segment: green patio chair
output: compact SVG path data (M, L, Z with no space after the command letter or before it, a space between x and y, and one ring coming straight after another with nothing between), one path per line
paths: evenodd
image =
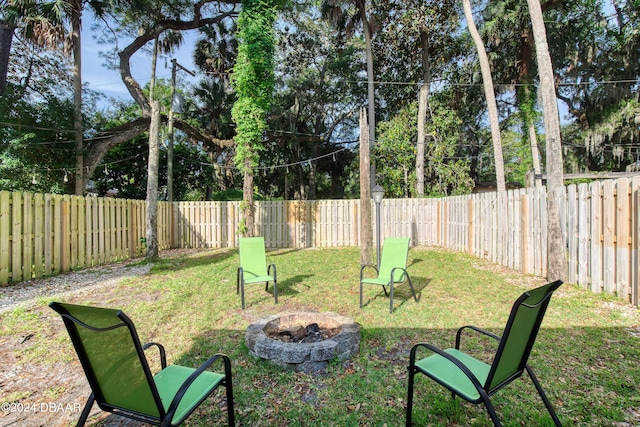
M265 291L268 291L269 281L273 281L274 297L276 305L278 301L276 264L270 264L267 268L265 249L264 237L246 237L239 239L239 250L240 266L237 271L237 291L241 296L241 307L245 310L244 285L252 283L265 282Z
M394 283L402 283L407 281L411 290L415 302L418 302L412 283L411 279L406 269L409 245L410 238L385 238L384 240L379 269L373 265L362 265L360 272L360 308L363 307L363 283L381 285L386 296L390 296L390 313L393 312ZM376 269L377 277L364 277L365 269L369 267ZM389 292L386 291L389 286Z
M501 425L489 397L523 374L526 369L556 426L562 426L532 369L527 362L552 294L563 282L555 281L524 293L515 301L505 328L502 337L473 326L464 326L457 330L455 347L443 350L426 343L415 344L410 353L406 426L411 426L415 373L422 373L450 390L454 399L456 395L475 405L483 402L495 427ZM460 350L462 333L466 328L497 340L498 344L492 363L488 364ZM425 358L416 361L417 351L423 347L435 353Z
M226 387L228 422L231 427L235 424L230 360L226 355L216 354L196 369L174 365L167 366L164 346L156 343L141 345L133 322L120 310L52 302L49 306L61 315L92 391L76 426L84 426L94 402L104 411L158 426L179 426L200 404L220 386ZM153 375L143 350L153 346L159 350L161 370ZM216 360L224 364L224 375L207 370Z

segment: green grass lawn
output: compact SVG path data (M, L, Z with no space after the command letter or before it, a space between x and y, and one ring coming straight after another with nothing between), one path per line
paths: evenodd
M267 251L267 262L277 264L279 283L279 304L261 283L245 286L246 310L241 310L236 288L237 250L217 250L160 261L147 276L126 280L101 295L78 296L68 301L123 309L135 323L142 341L156 341L165 345L170 362L195 367L216 352L224 352L232 358L235 404L239 426L404 426L406 404L408 355L413 343L428 342L441 347L453 346L456 328L470 323L500 334L515 299L525 290L544 283L542 279L523 275L476 258L437 249L411 248L408 268L420 300L415 304L406 285L396 287L394 313L389 315L389 303L380 287L365 286L365 308L359 309L359 250L354 248ZM640 426L640 313L613 296L594 294L566 283L553 295L530 362L564 426ZM326 374L318 375L290 372L251 357L243 340L247 326L260 318L288 310L330 311L353 318L361 327L360 353L347 362L332 361ZM18 363L52 365L64 362L79 370L67 334L60 327L61 321L43 299L36 308L15 310L1 315L0 339L39 330L15 356ZM423 376L417 376L414 412L415 425L446 426L491 426L485 407L451 399L445 389ZM524 376L493 397L497 412L506 426L553 425L529 378ZM226 421L221 391L189 419L187 425L223 425Z

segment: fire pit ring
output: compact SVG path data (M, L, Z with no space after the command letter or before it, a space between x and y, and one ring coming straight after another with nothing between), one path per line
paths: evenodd
M360 340L360 327L352 319L329 312L286 312L262 318L248 327L245 336L245 340L251 355L256 358L269 360L274 364L282 367L300 372L316 372L325 370L329 360L336 358L343 361L358 353ZM329 338L314 342L285 342L268 336L273 330L297 326L305 327L316 323L320 328L333 329L339 329L339 333Z

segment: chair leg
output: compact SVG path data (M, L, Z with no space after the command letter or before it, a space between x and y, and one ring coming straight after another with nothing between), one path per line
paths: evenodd
M482 397L486 408L493 423L495 427L501 427L502 425L489 399L488 395L485 394L487 393L481 392Z
M241 303L241 306L244 311L245 308L244 289L244 284L243 280L240 284Z
M228 413L228 424L230 427L235 426L235 417L234 404L232 386L230 380L226 386L227 411Z
M363 306L363 283L361 279L360 284L360 308L364 307Z
M93 393L91 393L87 401L79 419L76 425L76 427L81 427L85 424L89 414L95 401L95 398Z
M418 300L416 294L413 287L412 282L408 274L407 275L408 284L409 284L415 303L416 302L417 304Z
M563 427L555 412L550 402L530 366L526 365L525 367L527 371L546 407L554 422L557 427Z
M390 313L393 313L393 300L394 288L393 281L391 281L390 284L390 290L389 294L390 300Z
M274 294L275 304L279 303L278 302L278 293L277 284L277 280L274 280Z
M413 404L414 384L415 371L411 365L408 370L409 370L408 383L408 391L406 415L406 427L411 427L412 423L412 408Z

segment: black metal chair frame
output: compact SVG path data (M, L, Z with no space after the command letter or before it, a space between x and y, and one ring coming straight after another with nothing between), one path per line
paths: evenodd
M401 270L406 277L409 286L413 297L416 304L418 301L410 276L406 268L396 267L391 270L389 282L385 285L381 285L386 297L390 297L390 313L393 313L394 280L393 280L396 270ZM367 264L362 266L360 270L360 308L364 307L363 306L363 286L364 272L367 267L373 268L376 272L376 276L380 275L379 274L378 268L374 265ZM389 287L389 291L387 291L387 286Z
M481 384L471 370L455 357L428 343L419 343L413 346L410 353L408 388L408 397L406 427L411 427L414 387L414 378L416 373L424 374L450 390L454 399L457 394L450 387L416 365L416 353L421 348L425 348L447 359L456 365L458 369L464 373L473 384L481 397L472 401L461 395L459 396L473 404L484 403L494 426L501 426L500 421L490 400L490 396L527 372L556 426L561 427L561 424L550 402L532 369L527 362L552 294L563 283L559 280L545 285L549 287L543 298L536 305L528 305L523 302L530 296L528 292L523 293L515 302L503 333L502 337L480 328L468 325L460 328L456 334L455 349L460 350L462 331L469 329L494 339L499 343L488 375L484 384ZM540 307L532 330L529 336L523 353L519 361L518 366L509 377L497 384L492 385L493 379L503 359L510 357L504 353L507 342L512 332L517 313L522 307L531 308Z
M135 326L129 317L121 311L117 311L117 316L122 322L105 328L96 328L84 323L68 313L60 303L53 302L48 305L61 315L86 376L92 391L86 403L76 426L79 427L85 424L94 403L97 403L101 410L128 418L163 427L172 426L172 419L178 406L193 381L217 360L222 360L224 365L224 378L207 396L211 395L221 385L225 387L226 392L228 419L229 426L235 426L235 419L232 382L231 363L229 357L223 354L216 354L207 360L186 379L176 394L167 410L165 411L144 351L151 347L158 348L162 370L166 368L166 351L160 343L151 342L141 345ZM152 394L160 417L150 415L115 406L107 402L101 392L101 387L85 351L84 346L74 324L92 331L107 331L122 327L128 328L141 366Z
M241 306L244 311L245 308L244 287L245 283L244 278L244 272L243 267L238 267L237 274L237 294L241 294ZM276 305L278 302L277 275L276 267L275 264L269 264L267 268L267 274L273 277L274 291L274 301ZM265 281L265 291L269 291L268 290L269 281ZM273 274L270 273L273 269Z

